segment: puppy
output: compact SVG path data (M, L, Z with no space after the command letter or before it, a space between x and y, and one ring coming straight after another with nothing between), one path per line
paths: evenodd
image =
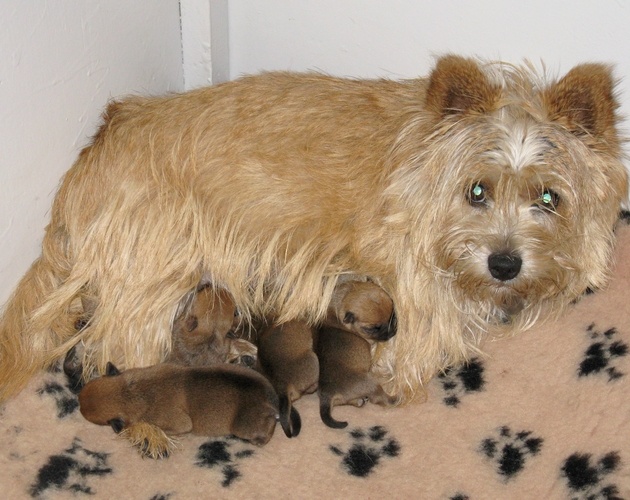
M281 323L300 318L313 325L322 320L340 274L369 275L396 303L398 334L377 351L373 370L402 403L422 393L423 384L440 370L466 360L487 336L515 334L560 313L586 291L607 285L614 244L613 227L628 190L618 122L615 80L608 65L580 64L559 79L544 78L528 64L489 63L449 54L438 59L429 76L403 81L346 79L311 73L270 72L179 95L125 98L108 105L100 128L64 177L55 199L40 256L19 283L0 320L0 401L17 392L37 370L52 365L80 340L87 347L83 365L86 375L104 370L107 359L127 368L156 364L170 353L172 320L182 300L203 278L230 291L244 318L273 316ZM74 304L86 292L97 301L96 309L87 326L76 333Z
M386 341L396 333L396 319L393 301L381 287L370 281L361 281L354 279L348 279L336 285L331 299L324 324L329 326L338 327L377 341Z
M384 406L393 405L396 401L396 397L388 395L383 389L381 385L370 372L372 364L371 347L370 342L359 334L338 328L323 326L317 332L316 351L320 365L319 381L320 415L323 422L328 426L334 428L345 428L349 423L335 420L331 415L332 407L342 405L353 405L359 407L363 406L367 401Z
M317 357L313 349L313 339L312 328L304 322L295 320L281 325L272 325L262 328L258 336L258 369L268 377L279 396L281 404L280 414L284 421L293 422L298 422L298 414L291 404L305 394L313 393L317 388L319 372L319 365ZM294 437L299 434L301 425L290 427L287 436Z
M191 368L173 364L160 364L150 367L127 370L121 373L110 362L105 376L88 382L79 394L80 411L87 420L98 425L109 425L118 433L142 423L161 430L167 437L191 432L198 435L211 436L233 435L257 445L264 445L272 438L278 416L278 397L270 383L262 376L253 370L241 366L225 364L219 366ZM152 450L170 450L170 445L159 437L157 442L147 443L148 454L152 454Z
M332 406L350 404L358 407L369 401L382 405L395 404L396 398L387 395L378 381L369 373L372 365L371 344L376 341L386 341L396 334L396 323L393 302L381 287L370 281L359 281L355 279L348 279L335 287L324 326L315 332L315 348L320 368L319 383L320 415L325 424L334 428L345 428L348 422L339 422L331 417Z
M190 366L204 366L227 362L233 362L253 366L256 356L256 347L251 343L243 339L237 338L235 332L240 323L238 311L230 294L225 290L207 285L198 289L192 298L192 303L182 311L173 323L173 334L172 349L167 359L168 362L182 364Z

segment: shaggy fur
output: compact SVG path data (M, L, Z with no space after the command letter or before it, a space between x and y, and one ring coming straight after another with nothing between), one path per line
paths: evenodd
M621 161L613 80L609 66L595 64L578 65L558 81L546 81L527 65L487 64L455 56L440 57L429 77L403 81L342 79L316 74L268 73L182 94L163 97L131 97L108 105L100 130L64 178L53 205L40 257L23 278L5 309L0 325L0 387L2 400L19 391L36 371L51 364L81 340L85 344L84 373L103 372L109 359L125 368L149 365L164 359L171 349L171 324L181 302L205 279L229 290L243 315L278 315L282 321L301 317L313 323L324 316L338 277L346 272L370 277L385 289L396 305L399 333L377 353L375 370L402 402L413 398L437 371L468 358L484 335L519 332L542 318L559 312L588 288L603 287L608 280L613 244L613 225L627 192L627 175ZM96 305L89 323L78 333L72 328L81 311L81 295ZM495 277L488 268L491 255L510 267Z

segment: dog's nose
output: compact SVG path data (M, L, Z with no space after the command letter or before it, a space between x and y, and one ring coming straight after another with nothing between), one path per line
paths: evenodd
M493 253L488 258L488 267L491 275L496 279L502 281L507 281L515 278L520 272L522 264L522 259L517 255L505 253Z

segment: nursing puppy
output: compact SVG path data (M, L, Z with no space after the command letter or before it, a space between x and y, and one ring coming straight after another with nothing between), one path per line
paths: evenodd
M393 405L396 401L396 397L390 396L384 391L380 383L370 372L372 364L371 343L360 334L338 328L325 326L318 329L316 337L316 351L320 366L319 378L320 416L325 424L333 428L345 428L349 423L335 420L331 415L332 407L342 405L353 405L359 407L363 406L367 401L384 406Z
M184 308L174 322L172 349L166 361L191 366L204 366L227 362L232 362L252 366L256 358L256 346L244 339L237 338L236 333L240 323L238 311L231 295L225 290L207 285L200 288L191 298L191 304Z
M354 279L348 279L337 284L331 298L324 324L330 326L342 328L373 340L382 341L387 340L395 334L397 326L393 301L381 287L370 281L362 281Z
M257 369L267 376L280 397L280 414L284 421L297 423L285 431L288 437L294 437L299 434L302 420L298 420L299 415L292 404L304 394L313 393L317 388L319 373L319 365L317 357L313 349L313 340L312 327L301 321L295 320L279 325L270 325L261 329L257 337L258 353Z
M398 334L378 351L373 369L402 402L422 393L422 385L438 371L467 359L485 336L514 334L561 312L588 288L596 289L607 284L614 242L613 227L627 191L627 173L622 161L614 79L608 65L579 64L558 80L545 79L528 64L518 66L447 55L438 59L428 77L401 81L343 79L318 74L268 73L178 95L127 98L108 105L100 129L65 176L53 205L41 255L19 284L0 321L0 401L22 388L34 372L55 362L80 340L86 347L83 365L86 375L104 371L108 359L126 368L154 364L166 358L171 350L171 325L180 303L204 278L230 291L243 316L277 317L280 323L300 317L312 325L323 319L339 276L350 273L372 277L396 303ZM98 304L88 325L77 334L73 306L84 293L96 298Z
M272 438L278 416L278 398L272 386L263 376L248 368L228 364L201 368L190 368L173 364L159 364L151 367L126 370L121 373L112 364L108 364L106 376L88 382L79 395L80 411L87 420L98 425L110 425L118 433L142 424L155 427L164 433L157 433L156 441L144 443L144 452L151 456L167 455L172 446L167 437L191 432L195 434L213 437L228 435L233 435L257 445L264 445Z
M331 411L334 406L349 404L360 407L368 401L385 406L395 404L396 398L387 395L380 384L370 372L372 364L371 344L376 341L386 341L396 334L396 324L393 300L374 282L349 279L335 287L324 326L315 331L315 349L319 362L319 379L320 415L325 424L334 428L345 428L348 422L340 422L332 418Z

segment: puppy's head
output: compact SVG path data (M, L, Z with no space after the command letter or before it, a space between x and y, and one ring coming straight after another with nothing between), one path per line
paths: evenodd
M386 341L395 335L397 325L393 301L383 289L371 281L349 281L338 286L333 298L336 315L343 327L369 340Z
M127 384L117 368L111 362L107 364L106 374L102 377L92 380L85 385L79 394L80 412L86 420L98 425L110 425L113 429L117 433L123 430L124 427L129 424L126 414L124 402L124 390Z
M240 318L235 304L232 297L226 290L205 286L196 292L189 308L185 310L175 321L173 327L173 335L178 343L188 349L194 350L203 346L208 347L217 352L217 362L225 361L227 355L230 351L235 329L238 325Z

